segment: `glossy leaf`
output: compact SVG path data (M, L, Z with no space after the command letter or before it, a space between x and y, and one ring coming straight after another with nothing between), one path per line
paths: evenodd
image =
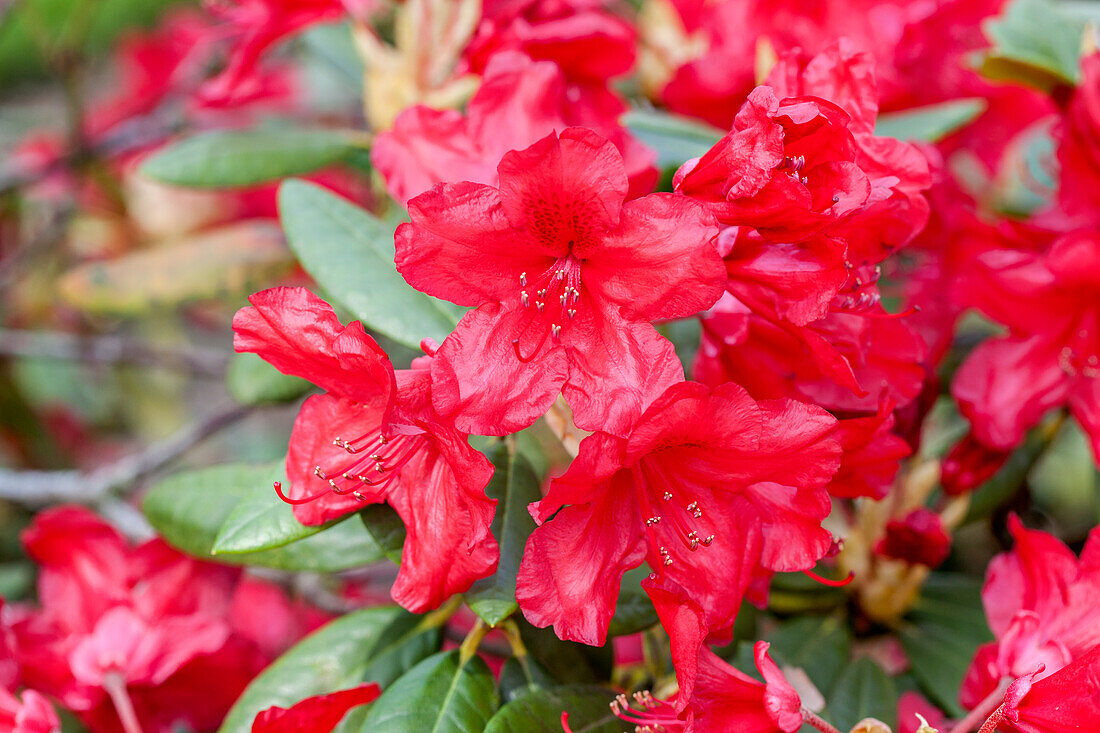
M803 669L817 688L826 693L831 689L848 660L852 638L845 618L838 615L798 617L783 623L765 638L771 643L771 653L779 663Z
M361 729L365 733L481 733L500 705L493 677L483 660L476 655L463 663L458 650L437 653L423 660L388 687L372 705Z
M285 482L285 472L280 461L269 474L266 481L256 485L264 488L244 496L232 509L222 522L210 552L215 555L246 553L277 548L320 532L323 526L305 526L294 517L291 506L280 499L273 490L266 489L276 481Z
M280 372L255 353L240 353L233 356L226 374L226 385L229 392L238 402L248 405L258 405L285 402L298 398L311 389L311 384L306 380Z
M875 134L907 141L936 142L967 125L985 111L987 105L984 100L977 98L952 100L932 105L907 109L903 111L883 114L878 117L875 126Z
M507 703L523 694L531 688L553 687L556 683L536 660L528 655L509 657L502 666L499 678L498 688L503 702Z
M832 690L827 696L828 706L821 716L843 731L849 730L864 718L873 717L895 728L898 693L894 682L871 658L862 658L853 661L845 668Z
M223 130L200 133L165 147L144 161L140 170L146 176L165 183L189 187L212 188L242 187L309 173L339 162L355 150L355 143L348 134L329 130L275 129Z
M650 571L648 567L643 566L626 572L623 576L614 614L607 633L612 637L632 634L646 629L658 623L658 618L651 601L641 586L641 581L647 577Z
M957 696L962 680L979 645L992 640L985 617L980 595L981 581L958 574L934 573L927 581L918 600L901 631L900 639L912 665L912 673L925 694L953 717L961 717L965 711L959 706Z
M365 681L373 681L385 685L401 674L402 668L398 666L387 669L379 665L396 640L389 637L395 624L413 616L394 606L385 606L359 610L338 618L305 638L276 660L252 681L230 711L220 729L220 733L249 733L255 714L273 705L287 707L307 697L348 688ZM403 645L416 639L398 637Z
M553 678L563 683L597 683L610 678L613 660L612 646L608 644L603 647L594 647L579 643L560 640L551 628L536 628L517 616L522 641L529 653Z
M1079 63L1084 25L1078 20L1061 13L1057 5L1049 0L1014 0L1007 7L1003 15L986 23L984 29L994 47L981 60L981 72L992 80L1017 82L1048 92L1062 86L1075 86L1079 76Z
M228 464L173 475L153 487L145 497L143 509L151 524L170 544L193 556L229 564L244 564L290 570L332 572L362 565L384 558L383 550L363 528L361 523L343 521L325 530L282 546L257 552L213 555L212 551L222 526L241 502L274 492L271 486L272 477L277 475L274 467L242 464Z
M573 733L621 733L623 723L610 712L609 704L614 698L613 693L598 687L588 686L563 686L549 689L529 689L502 707L485 728L485 733L562 733L562 711L569 713L568 723Z
M724 132L707 124L662 111L634 109L625 114L622 119L622 124L628 128L634 136L657 152L657 163L660 168L678 167L689 159L701 156L723 137Z
M396 563L400 563L406 532L403 522L395 510L385 504L376 504L365 507L358 513L360 520L373 541L380 549L384 556Z
M466 594L467 605L489 625L494 627L518 609L515 597L516 578L527 540L536 526L527 509L529 504L541 498L539 479L523 456L504 442L492 448L489 456L495 467L495 472L486 490L487 495L498 500L492 531L500 546L500 559L497 570L492 576L477 581Z
M410 347L416 348L425 336L442 343L464 312L456 306L430 297L413 289L396 270L394 263L393 229L364 210L316 185L297 180L287 180L279 189L280 217L289 243L302 265L331 297L343 304L366 326Z

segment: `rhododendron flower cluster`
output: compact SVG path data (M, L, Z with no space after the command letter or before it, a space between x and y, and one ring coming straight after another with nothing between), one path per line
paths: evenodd
M0 405L0 519L20 540L0 547L0 732L175 733L621 731L640 733L1046 733L1100 730L1100 73L1095 28L1055 0L792 2L718 0L206 0L118 43L115 92L86 100L75 65L86 51L80 15L40 51L65 88L67 126L23 136L0 173L0 243ZM118 389L78 411L48 402L93 392L88 371L74 386L40 364L43 358L170 371L150 380L120 369ZM26 347L28 323L87 332ZM8 274L43 251L40 270L8 290ZM188 407L154 419L174 395Z

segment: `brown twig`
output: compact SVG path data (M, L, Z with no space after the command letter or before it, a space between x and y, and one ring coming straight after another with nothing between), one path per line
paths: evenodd
M223 377L229 361L228 355L220 350L198 347L177 348L153 346L145 342L112 335L77 335L59 332L33 331L0 328L0 356L13 356L104 364L128 364L167 368L217 378Z
M81 503L95 502L114 490L131 485L177 459L197 444L226 427L242 419L250 412L251 408L234 404L215 411L184 428L168 438L154 443L144 449L90 472L71 470L52 471L16 470L0 470L0 498L34 506L70 501Z

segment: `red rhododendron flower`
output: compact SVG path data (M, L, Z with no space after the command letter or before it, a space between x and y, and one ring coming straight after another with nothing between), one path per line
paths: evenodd
M1056 673L1035 681L1040 673L1024 676L1014 682L1006 693L1004 703L998 712L1000 728L1017 733L1065 733L1069 731L1088 731L1094 729L1100 717L1100 645Z
M712 305L721 293L722 264L711 240L718 230L704 208L683 197L657 193L625 203L628 186L622 157L614 145L587 129L571 128L504 156L498 167L499 188L471 183L443 184L409 202L412 224L403 224L396 232L396 266L409 283L425 293L478 309L466 315L440 348L432 365L432 400L439 413L453 417L459 429L478 434L505 434L522 429L546 412L560 391L571 405L578 427L621 434L654 397L684 376L671 344L657 334L649 321L687 316Z
M499 552L490 530L496 502L483 493L494 469L485 457L468 445L467 436L432 410L429 368L421 362L396 374L386 354L355 322L343 327L329 305L303 288L273 288L250 296L251 307L240 310L234 319L235 349L255 352L285 373L307 378L327 391L311 397L304 403L291 435L286 464L290 488L284 493L301 523L319 525L372 503L387 502L399 513L407 529L400 571L393 589L393 599L412 611L434 608L452 594L466 590L475 580L494 572Z
M554 61L582 93L592 93L598 98L604 97L606 82L629 71L635 60L635 31L628 22L604 10L607 0L484 0L482 19L466 50L466 59L472 71L480 74L489 66L492 55L507 50L520 51L533 59ZM623 110L620 102L612 102L612 106Z
M1016 541L1014 551L999 555L990 563L982 593L988 623L997 640L979 648L961 688L960 701L969 709L996 689L1002 678L1016 679L1032 674L1039 665L1045 666L1035 679L1050 676L1100 645L1100 529L1093 530L1079 560L1060 540L1044 532L1025 529L1014 515L1009 518L1009 527Z
M1058 199L1061 206L1080 226L1095 226L1100 224L1100 123L1100 54L1095 52L1081 59L1081 80L1056 132L1059 139L1057 154L1060 171L1060 184L1058 188Z
M858 266L877 263L893 249L910 240L928 221L928 205L920 192L932 185L926 157L910 144L873 135L878 101L871 59L842 41L809 61L794 53L776 65L766 85L753 91L735 119L732 131L700 159L686 163L676 174L676 190L707 203L724 224L753 226L769 239L792 242L828 230L848 241L848 261Z
M754 647L755 664L764 679L763 683L734 668L711 651L705 644L709 630L704 621L704 613L684 591L673 583L649 580L644 583L659 615L662 626L670 636L671 650L679 688L675 697L669 701L658 701L646 692L635 696L636 704L631 708L623 695L611 709L624 721L637 724L642 731L647 724L654 730L689 733L723 733L730 731L749 733L793 733L802 727L801 699L768 654L769 644L760 640Z
M951 389L964 415L970 419L975 437L988 447L1001 451L1013 449L1048 410L1066 405L1092 440L1094 453L1100 456L1100 249L1100 235L1090 230L1078 230L1060 237L1045 254L999 250L977 257L967 291L970 301L994 319L1008 326L1008 335L987 340L975 349L957 372Z
M423 106L409 107L397 117L392 130L378 134L371 149L372 164L384 175L390 195L403 203L437 183L464 181L498 185L497 164L507 151L524 149L552 132L574 125L588 126L613 142L623 155L633 197L650 192L657 179L653 153L626 132L618 123L618 114L570 97L563 72L551 61L534 61L517 52L502 52L493 56L484 72L479 89L467 105L465 116L454 110L436 110Z
M8 733L59 733L61 729L60 721L53 707L45 697L34 690L24 690L18 697L0 685L0 729Z
M255 71L261 57L269 48L285 38L311 25L332 21L344 16L347 11L342 0L206 0L212 12L219 16L225 25L222 31L234 36L234 45L224 71L202 87L201 96L208 103L222 104L228 101L255 96L256 91L249 82L255 79Z
M330 733L351 708L372 702L380 695L381 690L377 684L367 683L354 688L307 698L288 708L273 706L257 714L252 726L252 733Z
M887 525L885 535L876 546L875 552L884 556L903 560L913 564L920 564L933 568L941 564L948 556L951 545L951 537L947 532L939 515L928 509L922 507L913 510L900 519L891 520Z
M238 630L230 612L240 570L189 559L157 539L132 548L114 529L83 508L61 507L40 513L23 537L27 552L40 566L38 597L42 608L17 607L5 609L25 683L55 697L95 732L121 731L120 716L139 724L146 733L172 731L182 722L197 730L215 728L244 686L272 658ZM273 653L280 653L306 629L293 629ZM282 614L280 608L271 608L273 618Z
M899 319L888 314L877 302L877 292L872 297L872 304L859 309L830 311L825 317L801 327L779 316L769 308L748 305L735 296L741 291L733 279L728 286L734 291L703 317L702 338L692 373L701 382L714 385L733 380L744 385L755 397L766 399L793 397L839 411L873 412L884 398L904 407L920 393L926 374L922 364L926 350L920 338ZM836 302L842 302L850 296L841 295Z
M828 487L829 492L833 497L844 498L868 497L882 499L888 495L901 460L913 452L905 441L891 432L894 426L894 418L891 402L881 403L878 414L868 417L843 419L839 421L835 437L844 451L839 469Z
M552 481L548 494L532 512L541 526L529 537L517 581L517 598L527 619L539 626L553 625L559 637L602 645L615 607L622 573L646 560L656 573L685 588L707 614L706 623L717 630L731 625L757 564L778 572L810 569L829 549L833 536L820 526L831 506L824 487L838 466L840 448L830 436L836 421L821 409L791 401L756 402L739 386L727 383L711 391L699 384L686 382L671 386L637 421L627 439L600 432L581 441L580 452L564 475Z

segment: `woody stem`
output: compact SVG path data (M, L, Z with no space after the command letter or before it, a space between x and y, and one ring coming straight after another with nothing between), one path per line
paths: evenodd
M814 728L823 733L841 733L838 729L811 711L804 708L801 711L804 722Z
M986 733L995 729L1000 717L995 714L1001 704L1010 681L1006 679L992 692L976 706L961 720L951 729L950 733L968 733L976 728L980 723L985 722L981 729L981 733ZM993 717L997 718L992 728L985 728Z
M475 655L481 642L491 629L484 621L479 618L476 624L473 628L467 635L460 646L460 663L464 665L468 661Z

